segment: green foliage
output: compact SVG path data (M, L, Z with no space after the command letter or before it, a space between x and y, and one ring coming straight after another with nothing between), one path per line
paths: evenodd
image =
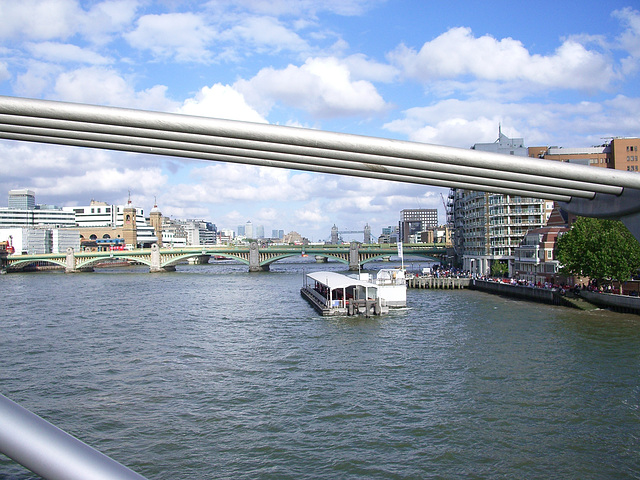
M491 276L496 277L504 277L507 275L508 271L508 265L505 263L494 261L491 266Z
M604 280L609 281L614 279L623 282L628 280L640 270L640 244L620 221L613 220L579 217L573 225L570 231L561 236L558 240L556 248L556 257L563 267L563 274L586 276L600 281Z

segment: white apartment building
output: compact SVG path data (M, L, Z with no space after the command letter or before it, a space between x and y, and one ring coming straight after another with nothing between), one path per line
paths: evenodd
M0 208L0 228L48 226L60 228L67 227L73 227L76 225L73 213L51 207L42 209L40 205L35 208L30 209Z
M462 257L462 268L478 275L490 275L492 262L504 262L508 264L509 274L513 275L515 267L515 250L529 230L545 226L553 209L553 202L535 198L456 189L451 191L449 198L450 212L455 230L454 239L457 254ZM474 145L474 149L518 156L523 156L522 161L526 162L528 158L528 151L522 138L507 138L499 129L499 139L493 143Z

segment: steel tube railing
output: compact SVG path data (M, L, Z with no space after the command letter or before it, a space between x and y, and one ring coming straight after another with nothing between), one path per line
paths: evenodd
M203 135L199 134L100 124L53 119L48 119L0 114L0 131L82 139L98 140L97 134L122 137L137 137L159 141L172 141L184 145L181 149L219 153L211 150L215 147L236 149L235 154L240 150L240 155L260 157L256 152L267 152L269 156L264 158L272 158L277 154L283 154L282 159L286 159L286 155L294 155L308 157L308 163L317 163L317 159L334 159L351 163L342 165L348 168L356 168L360 163L371 169L373 164L386 168L410 168L412 176L420 172L441 172L473 177L514 181L512 173L493 169L441 163L424 160L405 159L355 152L347 152L302 146ZM539 175L519 174L518 182L534 185L548 186L616 195L621 193L622 187ZM422 173L422 177L427 179L431 175ZM431 178L439 179L438 174L433 174ZM115 143L125 143L122 138ZM229 154L229 150L221 153Z
M574 182L576 188L554 187L517 182L493 178L477 177L470 174L465 175L443 172L430 172L402 167L376 165L314 156L312 157L290 153L251 150L238 148L152 138L105 134L81 131L82 132L16 125L0 125L0 135L14 133L36 136L39 142L46 136L69 139L67 144L76 144L76 141L91 141L116 144L121 146L126 145L159 149L163 151L176 150L198 154L222 155L226 158L237 157L239 162L247 163L246 157L262 160L271 160L279 162L286 168L292 164L302 164L352 170L358 170L386 174L385 179L392 179L391 175L405 177L410 181L415 177L453 182L465 182L469 184L476 184L484 188L493 186L502 188L519 189L527 188L541 193L593 198L595 192L603 190L596 185ZM606 190L612 190L608 193L621 193L621 187L602 186Z
M0 452L47 480L144 480L145 478L107 456L101 453L0 394Z
M376 171L363 171L352 168L341 168L253 158L218 154L212 154L188 151L135 145L64 138L0 132L0 138L16 140L104 149L178 157L273 167L342 175L357 177L378 179L425 185L486 191L490 192L561 201L570 201L572 196L555 193L542 193L538 190L524 190L526 184L516 184L522 188L509 188L459 181L430 179L397 175ZM585 192L578 192L581 196Z
M358 153L402 159L428 161L442 164L457 165L507 172L510 180L517 182L520 174L580 181L604 185L640 189L640 176L611 169L596 169L586 166L529 158L525 161L521 158L493 153L370 137L314 130L163 113L118 108L9 97L0 97L0 112L9 116L19 116L132 127L146 129L196 134L214 137L239 139L283 145L293 145L333 151Z

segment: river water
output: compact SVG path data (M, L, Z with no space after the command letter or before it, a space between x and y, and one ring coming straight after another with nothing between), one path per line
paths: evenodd
M585 312L507 299L475 291L408 290L408 308L380 318L322 318L299 295L304 270L344 270L340 264L317 265L300 259L273 263L271 273L248 273L246 266L223 262L202 266L179 266L176 273L151 274L143 267L103 270L87 274L42 273L10 274L0 277L0 392L149 479L335 479L522 478L531 479L640 478L640 317L603 311ZM0 454L0 478L28 479L37 477Z

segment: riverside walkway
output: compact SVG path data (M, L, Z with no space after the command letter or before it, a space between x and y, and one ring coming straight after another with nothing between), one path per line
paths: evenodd
M95 265L107 261L131 261L149 266L150 272L174 271L176 265L198 258L208 261L211 256L221 256L236 260L247 265L250 271L268 271L271 264L284 258L311 255L323 258L336 260L341 263L348 265L350 270L357 270L366 263L387 258L398 253L396 244L364 244L354 243L342 245L282 245L262 246L254 242L249 245L239 246L216 245L178 248L160 248L154 244L152 248L120 251L76 252L70 248L65 253L53 254L19 255L9 255L6 259L6 268L8 272L21 270L33 264L45 264L63 267L67 273L93 271ZM437 259L446 254L446 246L442 244L407 244L403 246L403 254Z

